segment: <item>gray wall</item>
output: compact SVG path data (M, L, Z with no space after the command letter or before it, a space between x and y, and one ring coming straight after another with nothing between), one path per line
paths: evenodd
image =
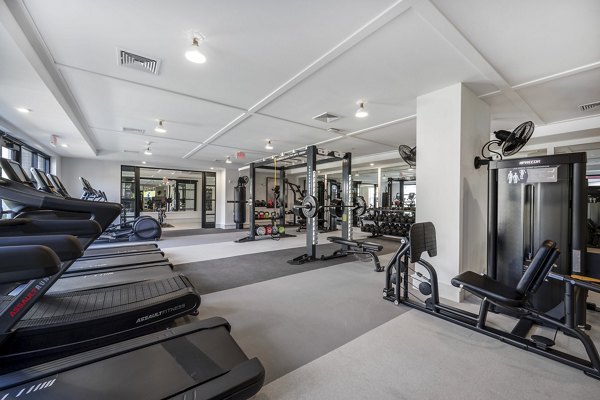
M60 176L69 193L74 197L80 197L82 193L82 186L79 177L81 176L87 179L91 183L94 188L104 191L106 193L108 201L115 202L120 202L120 185L121 163L112 161L96 160L62 157L60 168L61 172Z

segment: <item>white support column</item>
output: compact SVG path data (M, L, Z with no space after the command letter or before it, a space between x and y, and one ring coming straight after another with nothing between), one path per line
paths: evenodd
M431 221L436 226L438 255L429 261L437 269L441 296L454 301L461 301L459 290L451 285L450 280L464 270L484 271L486 267L487 205L487 168L476 170L473 165L473 160L490 136L490 107L461 83L417 97L417 192L418 196L417 222Z

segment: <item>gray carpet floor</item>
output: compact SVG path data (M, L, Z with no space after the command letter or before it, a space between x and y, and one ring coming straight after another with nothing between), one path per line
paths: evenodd
M291 265L286 262L301 254L306 248L292 248L282 250L245 255L177 265L174 270L187 276L201 295L220 291L299 273L343 263L349 261L343 258L307 263L300 265ZM340 246L331 244L317 246L320 252L331 253ZM363 265L367 270L371 267Z
M372 271L370 267L361 262L350 262L222 291L203 296L198 319L213 316L222 316L232 324L232 334L238 343L250 357L258 356L265 367L268 383L316 359L401 314L406 310L396 306L387 307L377 294L381 292L383 285L383 275Z
M201 295L251 284L290 275L327 267L355 260L359 257L362 261L363 268L377 274L384 274L373 272L374 264L369 256L352 256L312 262L299 265L292 265L286 262L305 253L305 247L286 249L245 255L176 265L174 270L187 276ZM330 254L339 249L340 245L330 244L317 245L317 254ZM380 254L390 253L396 250L398 243L391 241L377 239L377 243L381 243L385 246Z
M512 400L519 399L535 400L558 399L600 399L600 382L585 375L580 371L508 345L496 340L415 310L411 310L370 332L316 360L265 386L255 399L260 400L289 399L381 399L406 400L425 399L462 400L501 399ZM398 308L390 303L379 305L383 308Z

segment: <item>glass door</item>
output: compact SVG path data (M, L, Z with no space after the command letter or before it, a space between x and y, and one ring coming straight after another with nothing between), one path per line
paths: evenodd
M216 173L212 172L205 172L203 182L203 205L202 226L205 228L214 228L216 221Z

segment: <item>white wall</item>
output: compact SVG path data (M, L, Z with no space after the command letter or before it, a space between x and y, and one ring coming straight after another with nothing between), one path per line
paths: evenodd
M81 176L87 179L93 187L106 193L108 201L120 203L120 189L121 163L110 161L63 157L61 161L61 172L60 177L71 196L79 198L83 192L81 183L79 177Z
M418 97L417 102L417 222L432 221L436 228L438 256L429 261L437 269L441 296L456 301L460 300L459 290L451 286L450 281L457 274L465 270L481 271L485 268L486 250L486 242L487 176L484 169L476 171L473 165L473 159L480 151L482 145L489 139L490 121L489 106L479 99L461 83Z

